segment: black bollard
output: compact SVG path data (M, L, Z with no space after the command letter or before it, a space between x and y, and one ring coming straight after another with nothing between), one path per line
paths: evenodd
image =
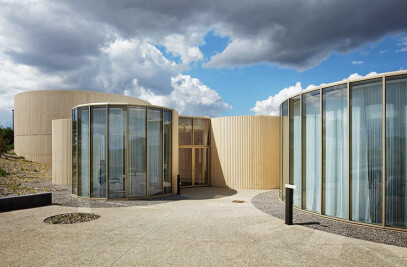
M180 195L180 187L181 183L180 179L180 175L177 175L177 195Z
M286 186L286 193L285 204L286 202L285 211L285 224L290 225L294 224L293 223L293 188L290 188Z

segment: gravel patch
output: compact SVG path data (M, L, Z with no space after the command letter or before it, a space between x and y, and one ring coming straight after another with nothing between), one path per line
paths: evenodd
M294 208L293 215L293 222L295 225L299 225L331 233L353 238L402 247L407 247L407 232L398 232L357 225L324 218ZM285 204L279 198L279 189L261 193L252 199L252 204L260 210L268 214L283 220L285 219Z
M50 224L71 224L85 222L91 221L100 218L100 215L99 215L92 213L67 213L65 214L61 214L49 217L44 220L45 223Z

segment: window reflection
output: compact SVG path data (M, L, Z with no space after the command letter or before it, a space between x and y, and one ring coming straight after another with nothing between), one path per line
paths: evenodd
M323 182L324 214L345 219L347 218L348 208L348 199L347 150L347 84L329 88L323 89Z
M386 225L394 227L400 227L407 228L407 76L397 76L386 80Z
M83 196L89 196L89 108L88 107L84 108L79 108L79 130L78 128L80 138L79 141L79 152L78 150L79 156L79 164L78 195Z
M92 124L92 133L91 135L92 141L92 197L101 198L106 198L106 107L92 107L92 118L91 116Z
M207 119L200 119L194 118L193 121L194 142L194 145L209 145L209 120Z
M129 110L129 180L130 184L129 193L129 197L135 197L146 196L146 108L130 107Z
M172 167L171 169L172 160L171 162L172 156L172 111L166 110L164 110L164 193L171 193L172 191L172 185L171 187L172 179Z
M290 106L289 104L290 112L290 117L289 121L290 125L289 150L290 148L289 155L290 160L289 173L289 183L299 186L299 190L294 190L294 197L293 195L294 205L299 207L301 204L301 187L300 164L300 140L301 136L300 119L300 97L296 97L290 100Z
M109 198L122 198L126 197L126 188L125 155L125 143L126 121L126 110L122 107L109 107L109 134L108 138L109 155L108 160L109 158Z
M152 109L148 109L148 166L148 184L149 188L148 188L150 196L159 195L163 193L163 154L163 150L162 143L163 139L162 132L162 119L161 110Z
M77 167L78 162L77 153L77 126L77 109L73 109L72 114L72 194L77 194L77 188L78 176Z
M192 145L192 119L190 118L181 118L180 116L179 121L179 145Z
M351 167L352 213L352 220L377 224L381 224L382 220L382 83L380 78L379 80L368 81L351 84Z
M303 110L302 127L303 139L302 164L303 182L302 186L303 198L303 207L308 210L318 212L320 211L320 159L320 126L320 94L318 90L310 93L303 94Z

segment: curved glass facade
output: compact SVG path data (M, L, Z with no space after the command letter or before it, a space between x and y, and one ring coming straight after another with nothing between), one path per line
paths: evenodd
M287 100L281 104L281 162L280 197L284 200L284 184L288 183L298 185L299 189L294 191L294 205L301 209L344 220L375 225L388 228L407 228L407 75L385 74L373 78L333 84L306 91Z
M72 193L82 197L109 199L138 198L163 195L172 193L172 110L155 107L113 104L92 104L79 106L73 109L72 116Z

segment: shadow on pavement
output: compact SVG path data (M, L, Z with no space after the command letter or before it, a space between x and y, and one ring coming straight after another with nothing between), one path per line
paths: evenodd
M217 199L234 195L238 192L237 191L229 188L211 187L198 187L194 188L181 188L181 195L185 196L190 197L190 199L200 200L209 199Z

